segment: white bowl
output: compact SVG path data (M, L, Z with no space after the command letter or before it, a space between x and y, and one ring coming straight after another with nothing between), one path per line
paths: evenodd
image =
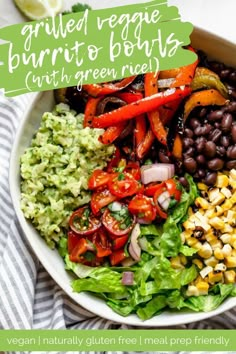
M29 145L33 135L38 127L43 113L48 110L50 111L54 105L53 95L52 92L39 93L28 109L25 113L14 141L10 164L10 186L11 194L15 210L21 226L25 234L27 239L38 258L48 272L63 290L78 304L97 315L115 322L123 323L131 325L147 327L160 327L178 325L197 321L205 319L221 313L228 310L236 305L236 298L229 298L220 306L215 310L207 313L199 312L197 313L188 311L174 312L165 312L146 321L143 321L133 314L127 317L123 317L115 313L106 305L104 301L86 293L74 293L70 285L72 278L71 274L65 270L63 261L57 251L49 249L45 242L39 235L30 222L26 220L20 208L20 157ZM220 38L203 30L195 29L192 38L192 43L195 48L202 49L210 56L229 65L236 66L236 46L232 43L226 41L222 38Z

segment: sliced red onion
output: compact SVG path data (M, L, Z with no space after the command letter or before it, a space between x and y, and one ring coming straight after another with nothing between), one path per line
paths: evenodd
M162 208L163 210L167 211L171 200L170 197L170 195L168 191L163 192L160 196L159 196L157 200L159 204Z
M167 79L162 79L158 80L158 88L166 88L171 86L171 84L176 80L173 78L169 78Z
M131 233L131 239L129 247L129 252L131 256L135 261L139 261L140 259L141 253L141 249L138 243L138 237L139 237L141 233L140 229L140 225L137 223L133 229Z
M142 166L141 169L141 180L143 184L148 184L152 182L161 182L173 177L175 173L175 169L173 164L156 163L156 164Z
M122 284L125 285L133 285L134 283L134 273L129 271L125 272L123 272L122 277Z
M121 262L121 265L124 267L130 267L138 262L134 260L130 257L129 257L125 259Z
M152 221L148 221L141 218L138 218L136 219L139 224L143 224L147 225L152 223Z

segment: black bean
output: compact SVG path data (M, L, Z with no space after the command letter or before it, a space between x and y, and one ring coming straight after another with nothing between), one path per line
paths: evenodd
M227 148L229 146L230 142L230 140L228 136L222 136L220 140L220 144L225 147ZM236 133L236 128L235 131ZM233 127L232 128L233 130Z
M195 128L194 131L195 136L200 136L205 135L205 131L204 127L200 126L199 126Z
M183 148L186 149L194 144L194 143L193 139L189 138L183 138Z
M197 167L197 163L196 162L192 157L187 157L189 158L184 159L184 166L187 172L192 173L192 174L196 172Z
M184 135L189 138L192 138L193 136L193 131L191 129L187 128L184 130Z
M193 147L189 147L184 153L184 157L186 158L189 157L193 157L195 154L195 149Z
M170 158L168 157L166 152L162 150L159 150L158 154L159 160L160 162L165 163L171 163Z
M198 116L199 115L200 118L202 118L207 114L207 110L204 106L202 109L201 107L201 111L200 109Z
M231 72L231 70L229 69L223 69L222 71L221 69L220 76L221 79L226 79L229 75Z
M226 112L235 113L236 111L236 101L232 101L234 102L230 102L227 106L224 107L224 112Z
M227 157L232 160L235 159L236 159L236 145L232 145L234 146L229 146L227 150Z
M189 123L192 129L194 129L199 126L201 125L198 119L196 118L191 118Z
M179 182L184 186L182 187L188 187L188 182L186 178L182 176L182 177L179 178Z
M215 172L208 172L204 180L204 183L209 186L213 186L215 184L217 177L217 173Z
M220 71L224 70L224 65L221 63L215 61L211 61L213 62L210 62L210 68L217 73L220 73Z
M222 119L221 124L221 128L224 133L226 133L231 130L230 129L232 124L233 119L232 114L228 113L225 113Z
M198 175L200 179L203 179L204 178L206 174L205 170L201 169L198 170Z
M234 83L236 83L236 71L233 71L229 76L229 80Z
M207 123L207 125L206 123L203 127L203 135L206 135L210 133L210 130L211 132L213 128L212 125L211 125Z
M226 168L229 170L236 168L236 160L230 160L232 161L228 161L226 164Z
M196 159L197 163L201 165L205 165L206 161L205 156L201 154L197 156Z
M236 125L233 125L231 129L231 136L234 143L236 143Z
M209 114L208 115L208 120L211 121L215 121L221 119L222 119L223 115L223 112L220 110L215 110L217 111L213 111Z
M208 161L208 167L210 170L217 171L222 169L224 164L224 161L222 159L218 158L214 158L214 159Z
M216 143L220 138L222 134L221 130L220 130L216 128L217 129L215 129L210 132L208 137L209 139L210 140Z
M206 142L206 143L204 147L204 152L205 156L209 158L213 158L215 156L216 152L216 145L213 141L210 141Z
M206 139L204 137L200 137L196 139L195 144L197 152L200 153L204 150L204 147L206 143Z
M226 150L224 146L216 146L216 154L220 157L222 157L226 154Z

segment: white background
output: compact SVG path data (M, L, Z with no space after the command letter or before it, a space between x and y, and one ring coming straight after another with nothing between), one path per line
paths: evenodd
M236 44L236 0L168 0L169 5L176 5L179 9L182 20L191 22L195 25L199 26L224 37ZM0 25L5 26L9 24L22 22L22 18L19 12L15 9L13 0L0 0ZM146 2L143 0L64 0L65 7L70 8L71 4L79 2L88 3L93 7L99 8L116 6L134 3L141 3Z

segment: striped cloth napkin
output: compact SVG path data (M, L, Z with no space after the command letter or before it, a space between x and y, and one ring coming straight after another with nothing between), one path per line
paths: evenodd
M67 296L54 281L42 266L27 242L18 222L14 212L10 195L8 182L9 164L11 149L16 131L24 111L35 94L29 94L14 98L6 99L1 91L0 94L0 275L0 329L120 329L135 328L124 325L117 324L105 319L100 318L82 308ZM174 327L172 328L193 329L234 329L236 326L236 308L216 317L196 323Z

